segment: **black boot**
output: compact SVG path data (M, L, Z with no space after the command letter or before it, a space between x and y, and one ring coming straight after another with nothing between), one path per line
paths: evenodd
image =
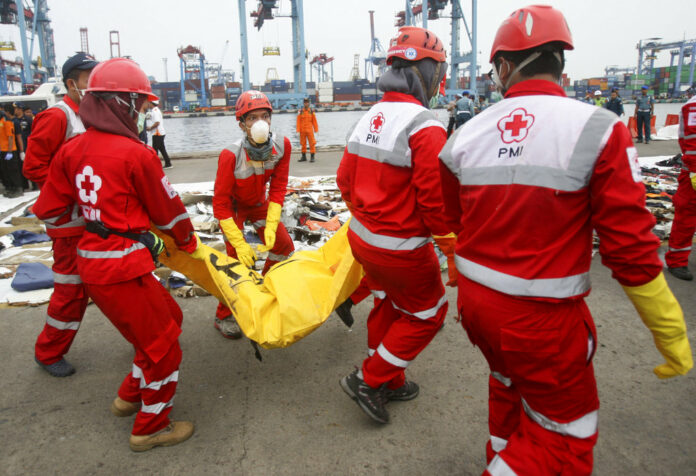
M302 153L301 158L300 157L299 162L305 162L307 161L306 154L307 153Z
M336 308L335 312L346 326L350 328L354 322L354 318L351 311L353 304L352 300L349 298Z
M693 280L693 275L685 265L684 267L680 267L668 268L668 270L671 274L679 279L689 281Z
M315 154L313 153L311 153L310 163L311 161L312 163L315 162Z

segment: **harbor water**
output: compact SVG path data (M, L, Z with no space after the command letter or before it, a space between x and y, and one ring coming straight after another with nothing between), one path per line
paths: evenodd
M166 137L166 146L169 153L181 154L219 151L243 136L235 116L212 116L208 117L176 118L165 119ZM317 112L319 131L315 136L318 146L345 146L346 135L353 125L364 115L366 111L343 111L339 112ZM272 130L275 134L286 135L291 141L295 150L299 145L299 134L295 133L296 121L296 114L275 114L272 119ZM663 127L667 114L678 114L683 103L655 103L656 128ZM625 124L634 111L634 104L624 104L626 114L621 119ZM436 109L435 114L446 125L448 120L448 112L444 109Z

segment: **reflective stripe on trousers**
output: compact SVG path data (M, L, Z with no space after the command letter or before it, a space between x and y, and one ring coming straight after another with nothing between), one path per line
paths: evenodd
M535 422L549 431L582 439L591 437L597 432L598 424L598 409L590 412L577 419L567 423L559 423L552 420L540 413L532 409L522 397L522 403L525 413Z
M349 228L352 231L365 242L372 246L379 248L397 251L402 250L414 250L428 243L430 239L429 237L417 237L403 238L395 237L373 233L353 216L350 221Z
M496 455L486 469L491 476L516 476L517 474L510 467L500 456L501 455Z
M481 265L455 254L456 269L465 277L492 289L510 295L519 296L564 298L582 295L590 289L590 278L588 272L561 278L526 279L504 273Z
M160 390L162 386L166 385L172 382L178 382L179 371L177 370L175 371L164 379L158 381L154 381L147 383L145 379L141 368L135 364L133 364L132 373L133 378L140 380L140 389L147 389L156 391Z
M80 328L81 321L72 321L66 322L60 321L51 317L48 314L46 317L46 324L47 324L57 329L62 330L72 330L76 331Z
M53 276L54 283L65 284L82 284L82 281L79 275L75 274L64 274L58 273L54 271Z

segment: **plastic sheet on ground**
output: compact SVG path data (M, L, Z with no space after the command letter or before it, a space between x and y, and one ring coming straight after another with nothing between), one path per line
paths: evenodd
M678 140L678 124L674 125L664 126L658 130L656 135L650 138L653 140Z
M186 253L177 250L170 237L162 234L170 256L160 255L161 262L170 268L182 273L215 296L231 309L245 335L265 348L278 348L288 346L309 334L321 325L339 304L345 301L358 286L362 276L362 267L354 260L346 235L348 225L344 226L319 249L299 251L286 260L277 264L268 271L264 277L235 260L231 266L220 266L221 252L208 247L208 258L204 261L195 260Z

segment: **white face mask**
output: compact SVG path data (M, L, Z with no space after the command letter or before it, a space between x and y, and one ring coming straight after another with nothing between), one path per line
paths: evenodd
M256 144L263 144L267 142L269 137L270 131L270 125L264 120L257 120L251 127L249 131L252 139Z

